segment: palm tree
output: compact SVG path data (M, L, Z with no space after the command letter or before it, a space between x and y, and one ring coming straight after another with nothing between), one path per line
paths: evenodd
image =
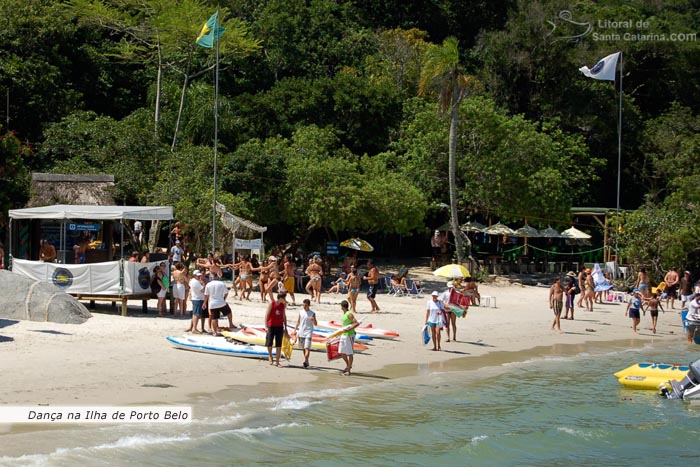
M457 135L459 120L459 107L468 89L476 83L476 79L466 73L460 64L459 59L458 41L453 37L447 37L441 45L433 45L427 50L419 82L419 94L424 97L432 90L437 90L439 97L438 108L441 113L449 113L450 117L449 148L449 182L451 229L455 239L457 260L461 264L464 260L464 240L471 247L468 237L464 236L460 230L459 226L457 205L456 168Z

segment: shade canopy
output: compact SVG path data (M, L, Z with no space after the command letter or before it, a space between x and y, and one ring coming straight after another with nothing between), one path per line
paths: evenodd
M561 237L571 239L589 239L592 237L591 236L579 230L572 226L571 228L561 232Z
M221 216L222 224L237 237L242 238L250 238L255 237L267 231L267 227L261 226L253 222L235 215L228 212L223 204L216 202L216 210Z
M371 252L374 250L373 246L366 241L362 239L355 237L356 238L351 238L344 241L340 243L340 246L346 247L354 250L366 252Z
M469 221L461 226L460 228L462 231L469 232L483 232L486 227L486 226L476 221Z
M538 237L541 235L540 234L537 229L536 229L532 227L527 224L524 225L524 226L518 229L513 233L517 237Z
M484 233L491 235L514 235L514 231L506 225L499 222L498 223L488 227L484 229Z
M547 238L560 238L561 234L555 229L550 226L545 229L540 230L539 235L540 233L540 237Z
M88 205L52 205L48 206L10 210L8 215L12 219L43 219L66 220L76 219L97 220L173 220L173 206L110 206Z

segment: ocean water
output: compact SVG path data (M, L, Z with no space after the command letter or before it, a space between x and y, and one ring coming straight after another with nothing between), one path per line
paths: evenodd
M620 343L599 347L578 346L558 354L549 350L519 354L520 362L506 363L514 357L488 360L488 366L474 369L474 359L439 365L402 368L403 377L358 374L348 378L328 373L315 383L288 388L282 385L236 389L193 400L194 421L187 425L112 425L84 427L67 426L0 433L0 466L212 466L276 464L306 466L364 465L380 466L501 465L555 466L568 465L583 466L697 465L700 461L700 406L663 399L653 391L633 391L620 386L611 373L638 362L649 361L686 364L698 357L698 347L680 341L629 349Z

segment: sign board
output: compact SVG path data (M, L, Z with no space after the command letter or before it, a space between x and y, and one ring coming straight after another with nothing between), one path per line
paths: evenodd
M339 245L337 241L328 241L326 244L326 254L331 255L335 255L339 254Z
M86 231L99 232L100 228L99 224L84 224L74 223L67 224L67 231Z
M235 250L236 249L261 250L262 246L262 242L261 239L248 240L240 239L235 239L234 246Z

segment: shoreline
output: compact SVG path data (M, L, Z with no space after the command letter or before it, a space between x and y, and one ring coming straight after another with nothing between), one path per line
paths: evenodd
M282 368L269 368L266 361L227 357L177 350L164 339L170 335L182 335L190 320L170 317L156 319L153 312L145 314L134 313L128 317L97 312L83 325L74 325L21 321L0 329L0 345L10 357L6 362L8 378L1 384L0 403L4 405L96 405L171 404L198 398L237 386L283 383L289 385L322 384L326 374L339 374L343 365L342 360L327 362L325 353L311 352L311 369L301 369L301 353L296 349L290 363L284 363ZM548 287L482 285L480 293L497 297L499 308L471 307L466 318L458 318L458 342L443 343L443 352L430 352L420 341L419 334L423 324L428 291L423 299L377 295L382 312L375 314L359 311L358 316L378 327L397 330L402 336L396 341L374 340L367 352L355 355L355 375L342 380L349 386L365 375L401 377L402 373L391 368L438 367L451 367L451 361L472 357L484 358L495 353L513 355L541 348L559 352L559 346L588 345L604 342L625 341L631 346L685 339L678 312L662 314L659 320L659 333L655 335L646 331L649 317L642 318L642 335L632 336L629 319L624 317L624 304L615 303L596 305L593 312L577 311L575 321L563 321L563 334L549 331L552 315L547 306ZM265 306L262 302L243 302L231 299L235 323L263 321ZM322 320L338 319L341 296L323 295L321 305L314 307ZM300 307L289 307L287 320L293 325ZM368 303L362 295L357 306L361 310L368 308ZM306 294L297 294L298 304ZM110 309L107 304L96 309Z

